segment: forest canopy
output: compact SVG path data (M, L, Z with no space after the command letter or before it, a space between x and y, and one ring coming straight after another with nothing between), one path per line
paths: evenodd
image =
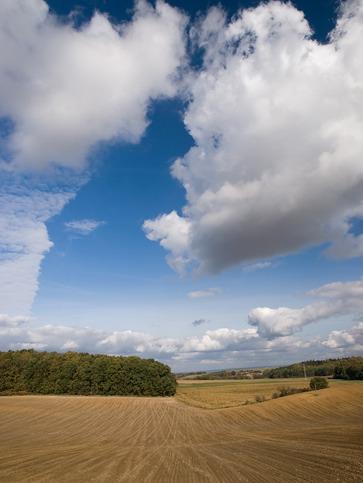
M330 376L339 379L345 379L349 380L354 379L363 379L363 357L357 356L338 359L311 360L282 367L267 369L263 372L263 377L274 378L302 377L306 374L307 377L321 376Z
M144 359L134 356L127 357L119 356L96 355L85 353L69 352L65 353L49 352L39 352L32 350L0 352L0 394L14 394L25 393L48 394L101 395L165 396L171 396L175 394L176 388L176 380L168 366L152 359Z

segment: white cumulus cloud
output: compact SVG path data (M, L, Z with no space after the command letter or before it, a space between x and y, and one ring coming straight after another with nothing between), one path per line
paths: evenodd
M167 262L173 269L181 274L184 272L186 264L190 261L187 256L187 249L189 242L189 237L190 229L189 222L185 219L181 217L174 211L167 214L162 215L153 220L146 220L143 225L144 230L147 238L152 241L160 241L160 245L171 252L167 257Z
M363 309L363 280L348 282L338 282L327 284L317 289L308 292L308 295L319 297L326 300L319 301L301 308L296 308L281 307L277 308L259 307L252 309L249 313L248 318L249 324L256 327L259 334L265 338L272 339L277 337L288 336L302 330L306 325L336 316L348 315L357 313Z
M117 25L112 24L105 14L95 13L89 22L77 28L70 22L62 22L49 12L47 4L42 0L3 0L0 4L0 43L2 47L0 58L0 115L11 119L14 124L14 129L7 141L7 146L12 163L22 168L42 168L50 164L82 169L90 148L99 142L116 139L137 143L147 126L147 110L150 100L174 95L176 91L174 78L184 55L184 43L183 32L185 20L182 14L162 1L157 2L155 8L144 1L137 2L134 17L130 22Z
M96 12L89 21L78 27L73 22L73 17L58 19L43 0L1 0L0 5L0 115L1 127L6 126L0 140L1 201L0 206L0 311L12 313L16 311L28 312L37 291L41 262L52 245L45 224L50 218L59 213L85 180L81 170L86 168L89 155L98 143L108 141L138 142L148 124L147 111L152 100L174 96L177 90L175 79L184 60L184 37L185 17L176 9L159 0L154 7L145 1L136 1L133 18L128 22L114 25L106 15ZM97 227L92 219L72 223L69 227L84 235Z
M358 325L354 326L350 329L344 330L337 330L331 332L326 340L321 343L325 346L330 349L353 350L362 352L363 348L363 322L360 322Z
M335 29L326 43L316 41L303 14L290 3L275 1L264 3L255 8L242 10L228 22L221 8L212 8L194 29L193 42L204 51L202 68L191 74L188 84L189 103L184 119L186 127L196 143L184 157L175 162L171 172L185 187L187 203L180 214L173 212L146 222L150 239L157 240L169 251L169 263L183 270L188 265L202 272L216 272L240 263L247 264L325 242L330 242L329 254L339 257L363 255L363 238L350 233L352 218L363 216L363 62L363 0L349 0L344 3Z

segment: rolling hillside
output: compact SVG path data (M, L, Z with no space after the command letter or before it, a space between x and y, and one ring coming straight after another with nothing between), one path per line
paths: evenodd
M305 393L243 407L210 411L188 406L173 398L86 397L78 396L17 396L0 398L0 481L23 482L152 482L164 483L183 482L227 482L357 482L363 480L363 384L359 382L341 382L328 389L315 393Z

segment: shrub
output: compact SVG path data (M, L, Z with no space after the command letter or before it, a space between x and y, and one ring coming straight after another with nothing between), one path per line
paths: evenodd
M279 394L280 392L280 397L283 397L288 395L291 394L292 389L288 386L282 386L278 388Z
M255 397L255 401L258 403L260 403L265 401L265 396L263 395L256 395Z
M323 389L328 387L328 382L326 378L322 377L315 377L310 380L310 389L313 390L318 390Z
M297 388L286 386L283 386L279 387L277 392L272 393L272 398L274 399L287 396L290 395L301 393L309 391L309 388Z

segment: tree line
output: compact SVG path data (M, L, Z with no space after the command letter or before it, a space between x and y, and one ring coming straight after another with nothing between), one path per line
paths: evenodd
M153 359L144 359L134 356L129 357L100 355L72 352L63 353L51 352L40 352L32 350L0 352L0 394L13 394L26 393L49 394L100 395L166 396L171 396L175 394L176 388L176 380L168 366Z
M262 372L264 377L275 378L304 377L305 375L309 377L320 376L328 376L340 379L352 380L359 379L363 380L363 357L356 356L338 359L315 360L311 360L286 366L276 368L266 369Z
M262 371L254 369L232 369L228 370L215 371L206 373L200 373L194 376L189 377L196 380L219 380L228 379L232 380L255 379L259 379L263 377Z

